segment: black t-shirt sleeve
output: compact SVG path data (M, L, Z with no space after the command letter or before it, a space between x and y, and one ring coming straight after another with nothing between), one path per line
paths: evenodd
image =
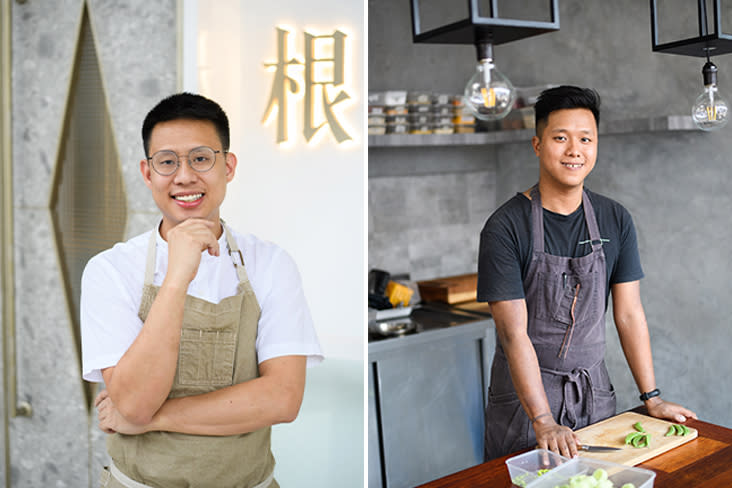
M521 258L522 236L515 224L522 221L515 208L504 208L495 213L486 223L480 235L478 262L478 275L477 300L484 302L518 299L525 298L523 284Z
M620 235L620 247L616 261L611 273L609 284L621 283L639 280L644 277L639 254L637 237L635 227L630 213L623 206L618 206L616 213L619 221Z

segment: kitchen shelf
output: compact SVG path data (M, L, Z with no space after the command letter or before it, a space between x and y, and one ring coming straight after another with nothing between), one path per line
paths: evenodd
M512 143L529 141L535 133L534 129L519 129L515 130L508 130L461 134L402 134L368 135L368 147L402 147L425 146L459 146ZM604 121L600 122L600 134L616 135L655 132L682 131L693 131L698 130L690 116L670 115L670 116Z

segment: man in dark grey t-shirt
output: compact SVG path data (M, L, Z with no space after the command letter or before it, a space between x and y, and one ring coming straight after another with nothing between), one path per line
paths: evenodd
M481 234L478 273L478 300L490 302L498 339L492 367L488 404L486 408L485 457L490 459L536 445L573 458L577 453L579 442L573 431L615 414L615 394L604 363L605 343L605 314L609 295L612 291L614 319L626 359L650 415L680 423L697 415L680 405L662 400L656 386L648 329L639 291L639 280L643 276L632 218L620 204L584 188L584 181L596 164L600 97L595 91L566 85L544 91L535 104L536 134L531 143L539 160L539 181L536 186L513 197L490 217Z

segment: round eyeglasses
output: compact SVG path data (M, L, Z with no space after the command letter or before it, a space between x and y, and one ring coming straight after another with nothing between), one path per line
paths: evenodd
M162 176L168 176L174 174L180 166L180 160L177 154L171 150L161 150L146 159L151 163L153 170ZM188 153L187 160L189 165L195 172L207 172L214 166L216 159L216 154L221 152L206 146L202 146L193 149Z

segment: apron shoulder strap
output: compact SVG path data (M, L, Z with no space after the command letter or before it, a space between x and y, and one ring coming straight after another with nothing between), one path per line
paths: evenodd
M144 285L152 285L153 281L155 268L156 258L156 244L158 229L157 225L152 231L149 239L147 255L146 262L146 267L145 274Z
M240 285L248 284L249 280L246 271L242 253L239 249L237 243L229 229L222 218L221 221L227 244L228 252L236 270Z
M583 204L585 219L587 224L593 251L596 251L602 248L601 236L594 209L586 192L583 188Z
M531 203L531 216L532 228L533 248L534 252L544 253L545 249L544 242L543 211L538 185L538 184L530 189Z

